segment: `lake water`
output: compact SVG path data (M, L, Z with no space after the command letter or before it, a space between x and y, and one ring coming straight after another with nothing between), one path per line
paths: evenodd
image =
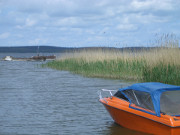
M4 61L0 61L0 135L141 135L145 135L145 134L129 130L120 126L115 124L103 106L98 100L98 96L97 91L103 88L110 89L115 89L132 84L132 82L127 82L119 80L113 80L93 78L87 78L64 71L59 71L46 68L41 68L40 66L42 62ZM0 58L9 55L16 57L27 57L34 54L0 54Z

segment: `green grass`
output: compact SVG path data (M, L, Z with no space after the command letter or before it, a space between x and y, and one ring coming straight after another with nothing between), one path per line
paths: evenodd
M67 53L65 54L55 61L49 62L42 66L53 68L59 70L66 70L76 74L80 74L84 76L90 77L111 78L115 79L132 80L142 82L160 82L168 84L180 85L180 53L179 42L174 35L165 34L155 43L158 47L153 49L137 51L137 52L129 50L124 51L120 51L117 49L107 49L109 48L103 49L101 48L85 49L71 53Z
M76 74L80 74L87 77L91 77L110 78L117 79L132 80L146 82L160 82L170 84L180 85L180 66L176 65L172 65L170 64L166 65L162 63L157 64L154 66L148 66L146 60L123 60L121 59L117 60L89 61L83 60L85 59L67 58L69 59L58 60L49 62L44 65L42 66L44 66L59 70L64 70L69 71Z
M168 84L171 84L180 85L180 66L173 65L167 64L169 65L164 65L163 63L159 63L159 64L153 67L154 68L144 67L143 74L143 81L147 81L148 82L152 81L156 82L160 82Z
M134 80L141 79L143 68L141 67L143 67L145 63L142 61L131 61L131 62L120 60L117 61L113 60L108 60L110 61L105 60L103 61L87 62L83 60L70 59L66 59L68 60L56 61L48 62L45 66L56 69L61 70L65 70L70 71L73 73L75 73L83 75L89 77L98 77L109 78Z

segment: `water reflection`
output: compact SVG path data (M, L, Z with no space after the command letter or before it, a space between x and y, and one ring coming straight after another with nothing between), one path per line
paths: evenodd
M109 126L108 128L107 126L108 130L106 131L106 135L150 135L145 133L144 133L132 130L130 130L119 125L114 122L112 122Z
M97 91L103 88L110 89L117 89L122 86L126 86L132 84L118 80L114 80L94 78L87 78L77 75L72 74L68 72L49 69L39 67L37 64L43 64L36 62L19 62L15 61L9 62L1 61L0 64L1 68L0 73L0 135L29 135L27 134L36 135L105 135L116 135L121 134L130 135L146 135L144 134L138 133L121 127L113 123L113 120L112 120L102 104L98 102L98 98ZM23 54L9 54L11 56L23 57ZM0 54L3 56L8 54Z

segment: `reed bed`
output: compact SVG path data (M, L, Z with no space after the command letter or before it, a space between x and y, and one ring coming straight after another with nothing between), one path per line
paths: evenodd
M180 52L179 48L166 48L159 48L154 49L148 50L143 50L139 52L124 51L126 52L111 50L105 50L101 49L91 50L84 50L66 54L55 61L47 62L46 66L56 69L61 70L65 70L70 71L74 73L83 75L89 77L99 77L106 78L121 79L141 81L147 81L147 82L151 81L160 82L179 85L180 83Z
M168 43L172 46L167 46L168 42L166 42L166 45L151 49L145 49L137 52L129 50L124 51L116 49L104 49L102 48L86 49L79 51L75 51L72 53L67 53L65 54L55 61L48 62L45 66L60 70L65 70L69 71L73 73L80 74L89 77L97 77L108 78L119 79L132 80L146 82L160 82L170 84L180 85L180 52L179 45L175 45L170 42Z

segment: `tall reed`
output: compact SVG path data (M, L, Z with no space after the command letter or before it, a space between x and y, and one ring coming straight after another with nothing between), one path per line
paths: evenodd
M180 51L179 46L177 41L173 42L168 40L164 46L162 46L148 50L143 50L135 52L130 50L122 51L115 49L104 49L100 48L90 49L85 49L80 51L76 51L72 53L68 53L61 56L58 60L46 63L46 66L60 70L67 70L79 74L90 77L100 77L107 78L124 79L128 80L147 81L147 82L152 81L180 85Z

